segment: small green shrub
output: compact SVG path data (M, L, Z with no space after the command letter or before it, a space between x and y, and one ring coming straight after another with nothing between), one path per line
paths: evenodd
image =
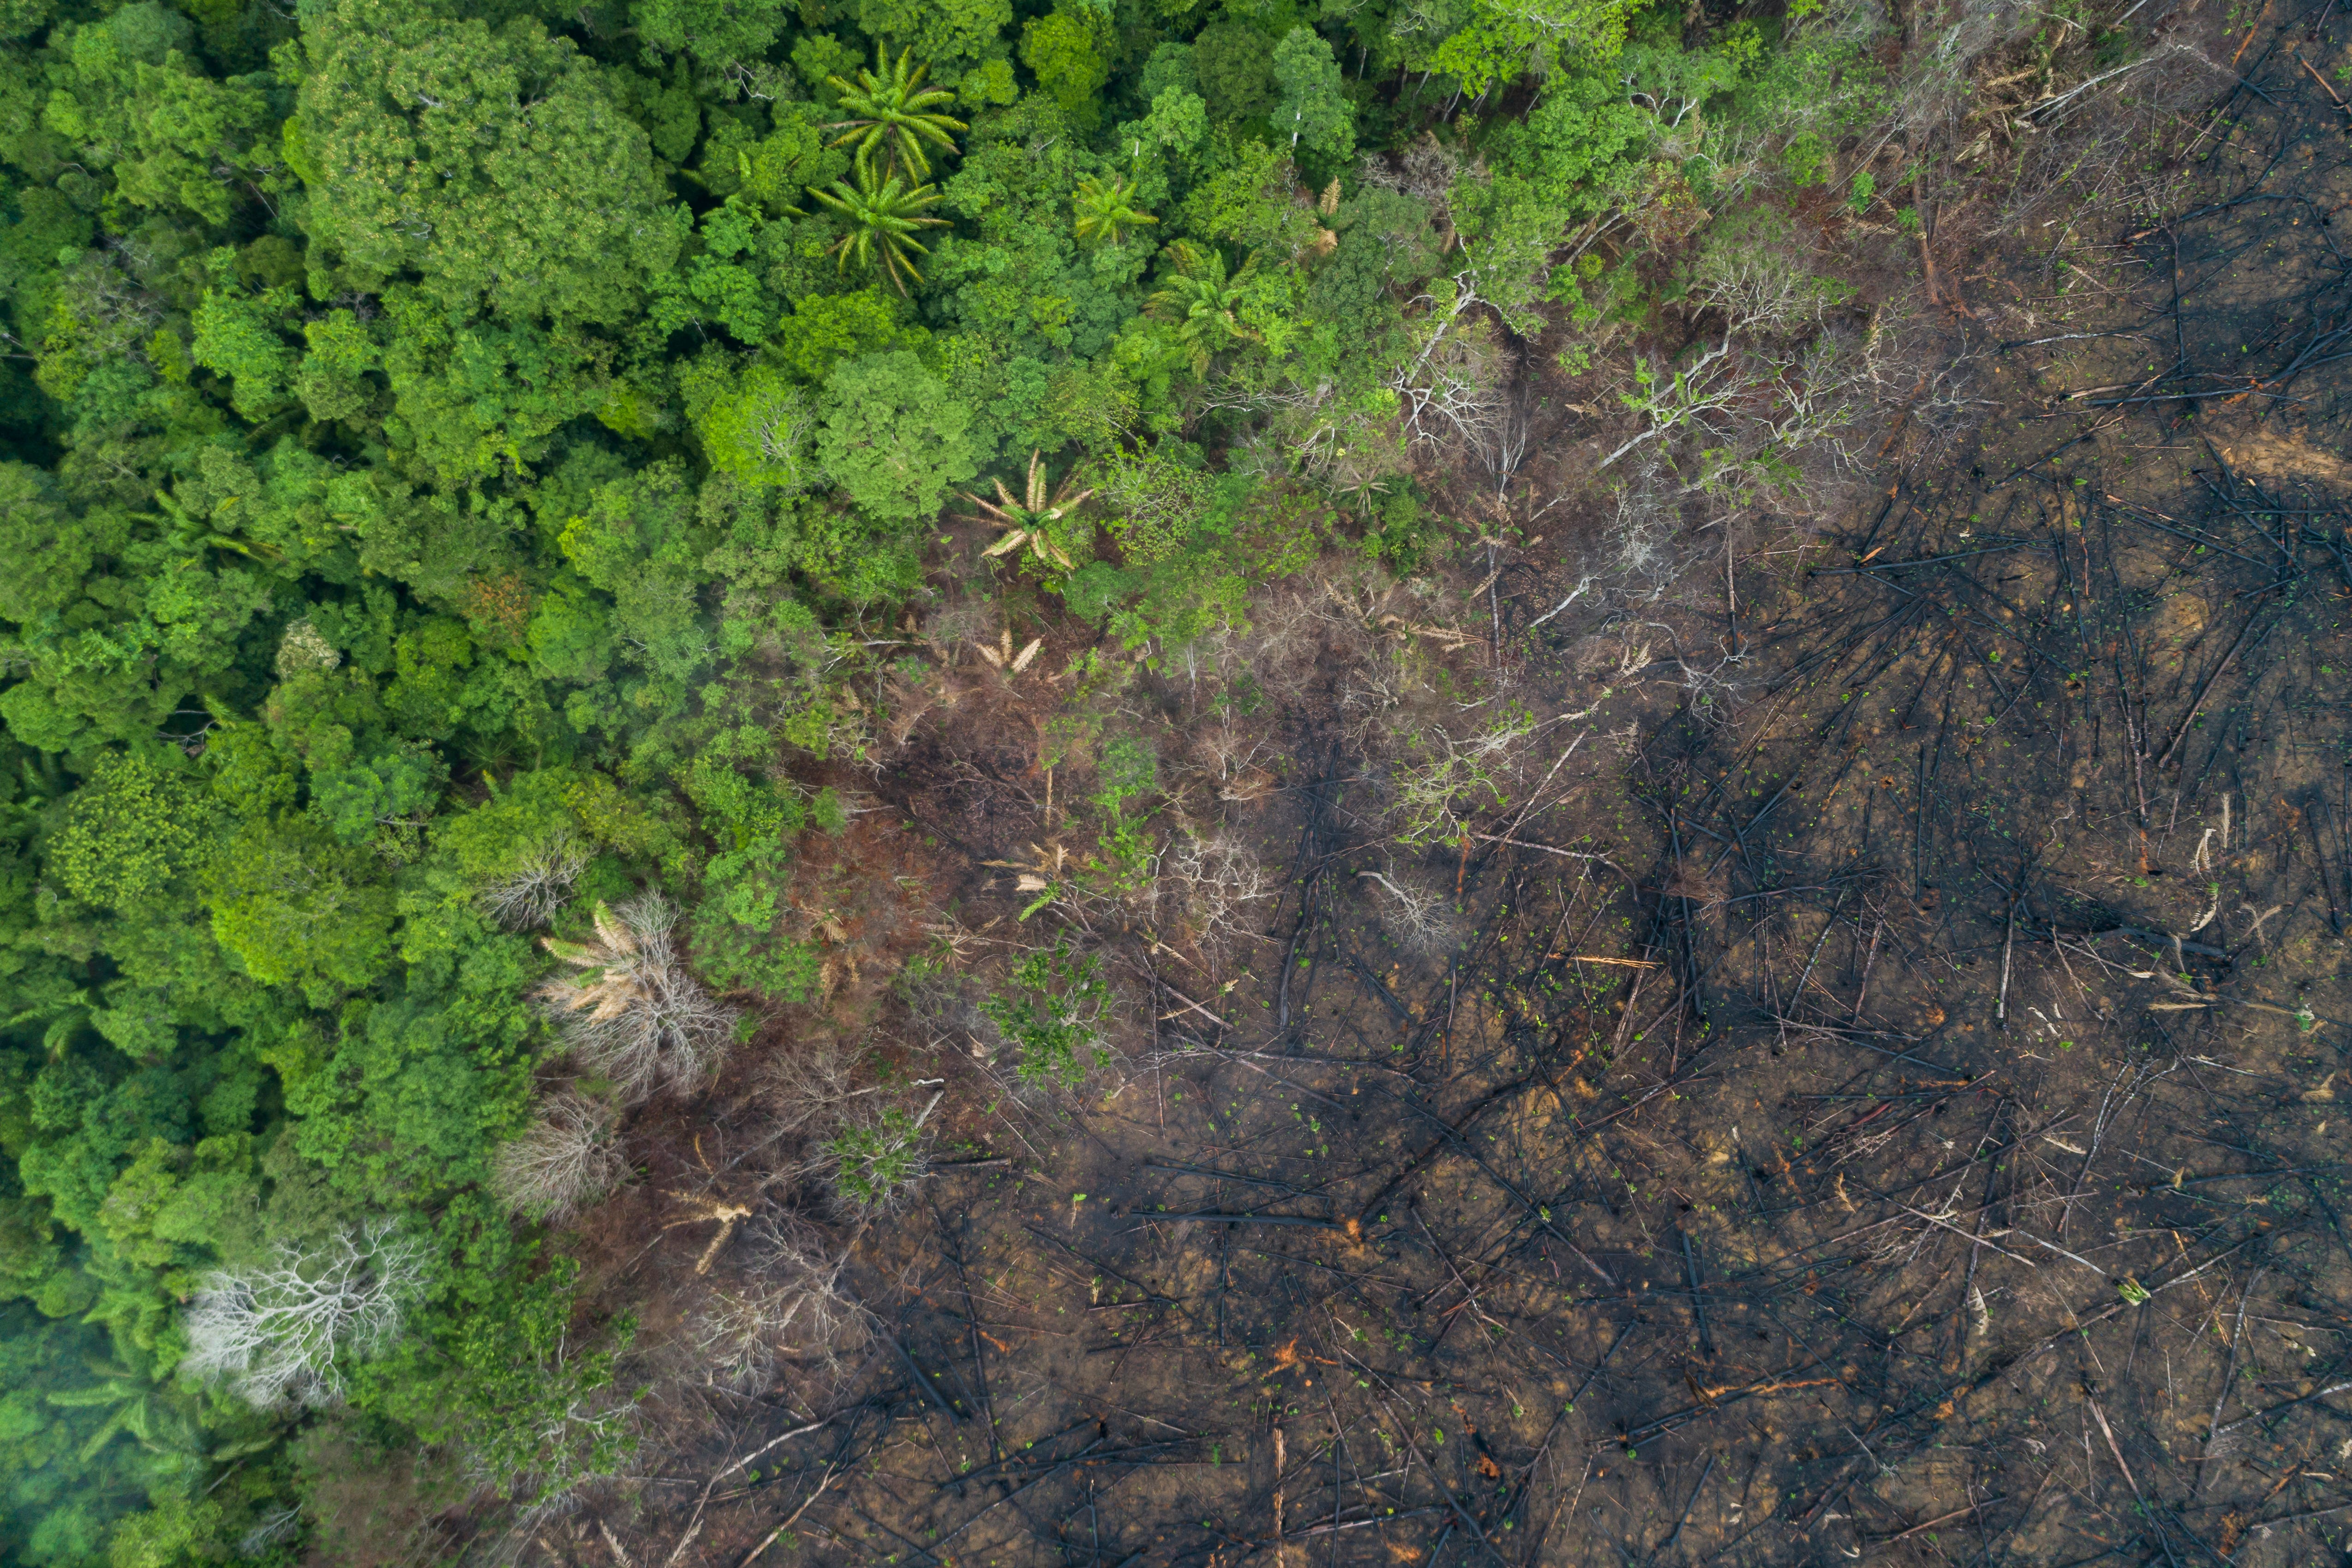
M882 1209L905 1194L924 1174L928 1165L921 1141L921 1120L905 1108L889 1107L866 1120L853 1122L819 1144L821 1159L831 1169L835 1188L842 1197L862 1209Z
M1092 1068L1108 1065L1111 1056L1097 1027L1110 991L1097 955L1079 952L1064 938L1049 948L1028 955L1008 976L1008 988L992 994L980 1004L982 1012L1018 1050L1015 1075L1024 1085L1055 1084L1075 1089Z
M1783 149L1781 155L1782 169L1793 186L1801 189L1826 183L1832 150L1822 135L1806 130L1790 138Z

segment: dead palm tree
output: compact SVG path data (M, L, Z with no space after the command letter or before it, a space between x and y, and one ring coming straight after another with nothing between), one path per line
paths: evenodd
M734 1014L710 995L679 959L670 937L676 911L665 901L650 893L614 910L600 900L593 909L594 941L581 943L541 938L547 951L580 973L550 978L537 990L541 1004L560 1019L570 1053L586 1068L612 1081L625 1099L639 1099L658 1084L689 1089L713 1071L731 1036Z

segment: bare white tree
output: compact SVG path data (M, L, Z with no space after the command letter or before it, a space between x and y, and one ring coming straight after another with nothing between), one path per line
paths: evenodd
M563 1020L563 1033L572 1057L581 1065L614 1083L627 1099L640 1099L658 1086L684 1091L699 1084L714 1070L731 1037L736 1014L717 1001L682 963L670 936L676 910L657 894L647 893L614 910L599 902L595 911L596 942L577 944L542 938L542 945L580 973L552 977L538 989L541 1004Z
M1451 939L1455 927L1454 910L1449 899L1418 885L1416 879L1400 871L1398 879L1379 872L1362 870L1358 876L1374 881L1391 897L1390 922L1400 944L1411 952L1426 952L1444 947Z
M380 1219L309 1247L281 1241L269 1263L218 1269L207 1277L187 1310L185 1323L191 1348L184 1364L201 1377L223 1382L257 1408L327 1405L341 1396L348 1364L384 1351L399 1331L404 1304L423 1283L427 1248L419 1241L397 1234L392 1221Z
M1440 453L1460 443L1483 455L1498 434L1505 403L1501 383L1506 374L1484 318L1465 313L1483 301L1468 288L1460 288L1448 299L1442 289L1413 302L1426 312L1415 321L1425 341L1420 353L1393 366L1386 383L1398 398L1399 426L1409 447Z
M865 1054L854 1046L826 1036L772 1058L760 1076L763 1101L774 1114L779 1129L792 1132L813 1125L828 1128L839 1122L856 1100L881 1093L880 1085L859 1086L856 1079Z
M567 1089L544 1098L529 1130L501 1146L493 1163L492 1185L509 1210L535 1219L562 1220L604 1194L617 1183L625 1168L612 1109Z
M1273 894L1272 879L1259 858L1237 838L1223 833L1199 834L1187 831L1171 848L1165 862L1187 918L1200 939L1210 943L1236 935L1246 907Z
M545 925L569 899L574 882L589 862L589 856L567 835L557 835L529 850L510 871L482 888L476 897L482 910L509 931L521 931Z
M258 1557L272 1545L290 1538L299 1527L301 1516L299 1505L271 1510L261 1514L253 1527L239 1540L236 1549L238 1556Z
M692 1319L688 1331L714 1381L747 1390L767 1381L781 1355L829 1367L866 1337L871 1316L843 1282L850 1248L834 1248L815 1228L787 1214L761 1223L752 1231L751 1265L740 1280L715 1288Z

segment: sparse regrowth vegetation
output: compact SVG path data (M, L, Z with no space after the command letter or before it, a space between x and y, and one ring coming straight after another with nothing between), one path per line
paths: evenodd
M1099 955L1079 951L1066 938L1043 950L1031 952L1013 967L1003 988L992 992L980 1003L980 1013L998 1029L1014 1050L1013 1073L1024 1085L1075 1089L1092 1071L1112 1060L1100 1026L1109 993Z

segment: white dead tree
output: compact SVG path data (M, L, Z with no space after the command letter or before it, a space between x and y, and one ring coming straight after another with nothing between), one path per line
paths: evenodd
M1442 451L1462 442L1483 454L1496 435L1503 400L1496 384L1496 356L1483 318L1470 313L1482 302L1475 289L1475 276L1466 273L1412 301L1426 311L1417 323L1422 341L1418 353L1391 369L1386 384L1398 399L1398 418L1409 446Z
M530 1128L501 1147L493 1163L492 1186L510 1211L539 1220L562 1220L604 1195L618 1182L625 1167L612 1110L569 1089L546 1097L540 1106Z
M844 1279L851 1247L835 1247L814 1227L790 1215L780 1215L752 1230L750 1265L740 1279L714 1287L688 1325L692 1341L716 1382L748 1390L766 1383L781 1357L824 1370L836 1365L842 1354L863 1342L871 1326L871 1314L851 1291Z
M1240 935L1246 907L1273 895L1272 880L1259 858L1236 838L1223 833L1200 834L1188 831L1174 844L1163 864L1198 941L1212 944Z
M404 1305L423 1285L427 1253L424 1243L397 1234L391 1220L378 1220L309 1246L280 1242L268 1263L221 1268L207 1276L187 1310L184 1325L191 1347L183 1365L202 1378L221 1381L257 1408L326 1405L342 1395L349 1364L383 1352L400 1331Z
M483 911L509 931L521 931L545 925L569 899L574 882L589 863L589 855L566 835L557 835L529 850L508 873L481 888L476 899Z
M1420 885L1401 871L1399 879L1376 871L1360 871L1358 877L1372 880L1391 896L1389 921L1401 945L1413 952L1426 952L1442 949L1451 941L1456 925L1454 908L1450 899Z
M678 958L670 935L676 910L658 895L647 894L614 910L600 902L594 913L595 942L578 943L541 939L547 950L580 973L550 978L537 991L542 1005L561 1019L570 1053L582 1066L615 1084L626 1100L640 1099L658 1086L682 1091L695 1088L714 1070L730 1038L736 1015L711 996Z
M829 1129L839 1122L857 1100L880 1094L884 1087L877 1083L859 1085L858 1073L865 1053L835 1038L823 1037L772 1057L761 1075L761 1099L773 1114L779 1132L796 1131L814 1125Z
M1507 224L1492 235L1463 243L1460 264L1451 277L1433 280L1407 306L1414 320L1415 352L1391 370L1386 384L1398 396L1401 423L1410 444L1444 446L1462 439L1486 456L1500 433L1505 393L1499 384L1514 372L1493 342L1491 327L1496 321L1511 331L1532 338L1545 324L1532 308L1549 268L1556 234Z

